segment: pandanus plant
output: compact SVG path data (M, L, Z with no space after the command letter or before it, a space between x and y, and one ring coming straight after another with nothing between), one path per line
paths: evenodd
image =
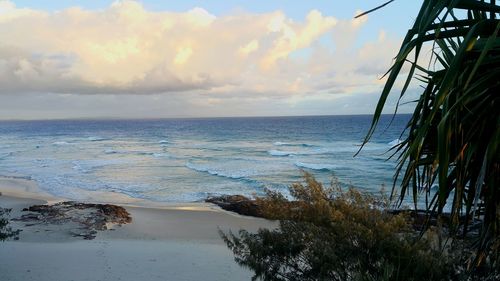
M409 195L417 208L417 202L425 202L428 214L442 215L446 210L451 213L450 227L454 235L466 235L473 222L481 222L475 246L474 265L482 265L487 256L498 256L500 252L500 93L500 7L495 1L465 0L424 0L413 26L406 34L399 51L386 75L386 82L375 110L371 126L363 143L367 143L374 133L390 92L398 91L400 102L416 80L424 88L415 102L414 112L406 127L402 142L394 150L398 162L392 194L397 197L400 204ZM371 12L394 1L390 1L366 13ZM399 178L401 184L395 184ZM427 49L432 55L427 56Z

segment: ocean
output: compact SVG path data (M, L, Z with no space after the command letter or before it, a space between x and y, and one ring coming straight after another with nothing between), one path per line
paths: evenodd
M41 189L56 196L77 200L88 197L94 191L106 191L120 193L135 198L165 202L192 202L202 200L208 196L224 194L262 195L266 188L286 192L289 185L302 180L302 170L311 173L327 186L335 176L342 185L351 185L366 192L379 192L382 186L387 190L391 189L396 160L388 160L388 150L399 141L400 135L409 119L410 115L396 115L391 124L392 115L382 116L378 131L358 156L354 157L370 125L371 116L365 115L347 116L279 117L129 120L68 120L46 121L0 121L0 176L26 178L36 181Z

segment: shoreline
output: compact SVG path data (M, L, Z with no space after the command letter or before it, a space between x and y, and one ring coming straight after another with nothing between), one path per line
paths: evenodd
M74 201L88 203L111 204L126 207L131 207L151 209L169 209L188 210L211 211L218 211L225 212L232 215L240 216L233 212L228 212L219 207L215 204L202 201L196 202L168 202L154 201L136 198L116 192L102 191L88 191L82 190L88 197L81 199L72 199L55 196L45 191L39 187L36 181L22 177L8 176L0 176L0 195L8 197L27 199L40 200L46 202L42 204L52 204L67 201Z
M232 254L219 236L218 230L237 232L240 228L255 231L262 227L274 228L278 223L259 218L249 217L222 210L218 206L207 203L178 203L141 206L145 202L129 202L124 204L113 203L126 209L133 219L130 224L114 225L107 230L97 232L95 239L85 240L70 235L71 222L60 225L50 225L42 223L33 225L20 221L11 221L12 229L22 229L18 241L12 240L0 242L0 270L3 280L186 280L249 280L252 275L250 271L237 265ZM38 192L35 182L26 179L8 178L0 178L0 207L13 208L9 218L17 218L26 213L21 210L35 204L56 203L66 200Z
M9 197L20 198L28 199L41 200L48 202L48 203L57 202L65 199L54 196L50 194L39 188L37 182L33 180L21 177L9 176L0 176L0 189L1 195Z

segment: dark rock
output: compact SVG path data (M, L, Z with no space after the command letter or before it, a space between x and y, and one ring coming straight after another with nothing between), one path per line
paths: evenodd
M43 215L44 216L49 216L51 217L60 216L62 215L60 209L54 207L49 205L33 205L28 208L24 208L23 211L26 211L39 213Z
M107 217L113 218L115 223L124 224L129 223L133 220L130 216L130 215L126 209L120 206L108 204L98 204L96 207Z
M91 240L95 238L97 233L98 232L93 230L89 230L83 229L85 230L75 231L70 231L70 234L74 237L81 237L86 240Z
M44 217L40 215L35 213L28 213L23 215L19 218L14 218L11 220L16 221L22 221L24 222L29 221L39 221Z
M0 207L0 216L8 215L12 210L12 208L4 208Z
M73 230L69 233L75 237L81 237L84 239L94 239L97 231L107 230L107 223L114 223L119 225L129 223L133 221L126 209L120 206L108 204L97 204L83 203L72 201L67 201L49 205L34 205L22 210L30 213L23 215L19 218L12 219L31 223L25 225L45 224L62 225L71 222L75 223L81 226L78 230Z
M222 195L224 196L210 197L204 201L210 203L217 205L225 210L234 212L243 215L257 217L264 217L260 206L253 200L241 195Z

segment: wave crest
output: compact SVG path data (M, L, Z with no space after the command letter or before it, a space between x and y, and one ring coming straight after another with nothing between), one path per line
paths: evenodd
M213 175L224 177L232 179L240 179L249 176L249 174L245 174L244 172L238 172L238 171L231 173L231 172L224 169L218 168L213 168L203 165L196 164L189 162L185 164L185 166L190 169L200 172L205 172L210 174Z
M58 141L51 143L56 146L60 146L71 145L71 143L64 141Z
M294 155L297 153L288 151L273 150L269 150L268 153L269 154L272 156L289 156Z
M92 137L88 137L87 140L90 141L94 142L95 141L102 141L107 140L106 138L95 136L90 136Z
M273 143L274 146L292 146L309 147L315 147L315 145L306 143L300 143L282 142L278 141Z
M402 142L403 141L398 138L388 143L388 145L390 145L392 147L396 146L402 143Z
M337 165L329 164L324 164L310 163L296 162L295 165L300 168L304 168L313 170L324 171L332 171L338 168L338 166Z

